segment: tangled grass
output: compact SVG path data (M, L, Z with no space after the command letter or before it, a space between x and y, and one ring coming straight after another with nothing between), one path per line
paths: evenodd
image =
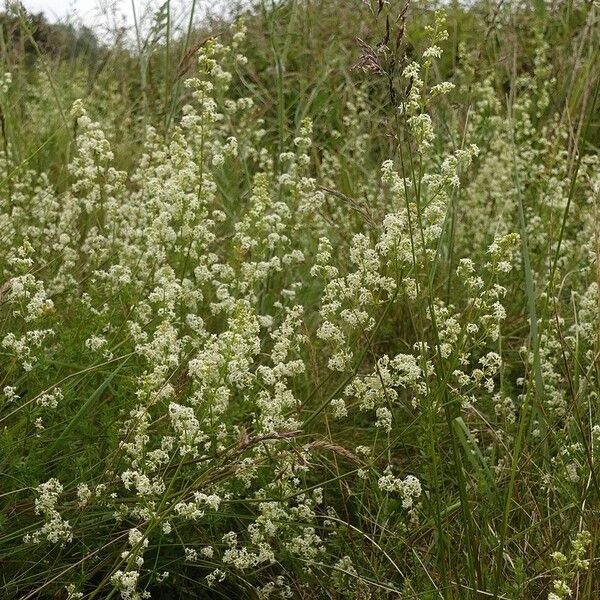
M82 63L51 64L41 52L34 67L5 60L0 101L4 147L0 162L0 437L2 470L0 548L3 598L402 598L591 599L599 596L600 324L600 160L598 154L599 4L570 2L453 6L435 14L426 3L290 2L255 8L215 37L142 55L114 50L121 69L142 67L143 82L106 69L89 89Z

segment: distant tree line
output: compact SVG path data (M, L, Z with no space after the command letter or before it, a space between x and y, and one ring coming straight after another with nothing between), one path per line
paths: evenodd
M11 63L23 59L34 58L38 51L45 55L61 59L88 58L94 61L102 51L102 46L94 32L89 27L67 23L50 23L43 13L25 13L19 14L3 11L0 15L0 50L4 59Z

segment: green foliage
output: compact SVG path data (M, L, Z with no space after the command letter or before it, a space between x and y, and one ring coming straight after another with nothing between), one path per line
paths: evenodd
M169 1L156 12L153 25L103 47L89 31L49 23L20 11L2 16L0 91L0 561L5 598L431 598L590 599L598 596L600 321L600 138L600 6L587 2L449 2L440 13L434 2L291 0L240 8L237 19L174 29Z

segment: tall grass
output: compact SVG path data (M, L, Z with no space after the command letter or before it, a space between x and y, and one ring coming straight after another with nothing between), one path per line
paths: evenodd
M292 598L593 599L600 594L598 554L599 337L599 6L586 1L446 3L441 11L431 2L293 0L239 9L238 18L195 25L196 3L180 32L174 25L173 2L164 3L147 35L137 12L130 39L81 53L45 46L37 22L22 11L4 19L0 87L0 474L0 584L5 598Z

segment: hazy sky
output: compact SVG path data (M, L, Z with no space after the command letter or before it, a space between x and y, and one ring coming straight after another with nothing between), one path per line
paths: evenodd
M124 25L128 26L133 36L134 12L132 5L132 0L21 0L24 6L32 12L43 12L50 21L63 20L68 17L76 23L82 23L92 28L101 40L105 36L110 37L114 31ZM155 12L166 0L134 0L135 14L143 36L152 25ZM231 8L235 2L231 0L197 0L195 4L195 17L200 20L208 13L215 14L223 14L227 7ZM191 0L171 0L172 18L171 24L175 30L187 27L189 19L189 12L192 5Z
M108 2L105 0L23 0L25 7L33 12L43 11L51 21L64 18L66 15L75 13L87 23L92 23L98 16L100 7L110 4L115 5L120 13L123 13L127 18L131 18L132 11L130 0L119 0ZM139 7L141 3L136 0L135 4Z

